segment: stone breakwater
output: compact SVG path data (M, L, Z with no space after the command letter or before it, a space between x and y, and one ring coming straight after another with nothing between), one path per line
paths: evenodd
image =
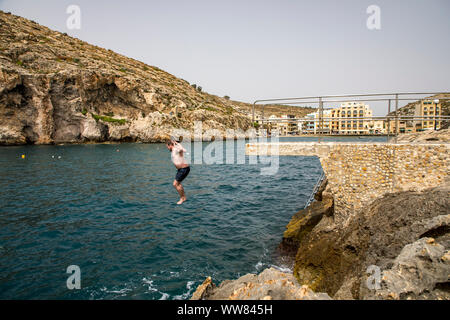
M191 299L327 299L331 297L335 299L450 299L450 209L449 144L411 143L390 144L384 143L363 143L359 144L341 143L260 143L246 145L247 155L318 156L327 177L315 197L315 201L307 208L296 213L288 224L280 246L281 251L294 259L293 275L268 268L258 275L248 274L234 281L227 280L216 287L208 277L199 287Z
M357 212L385 194L406 191L419 191L436 186L444 182L449 173L450 161L450 144L419 144L403 143L399 144L379 143L340 143L330 142L328 143L279 143L275 145L268 143L248 144L246 151L248 155L274 155L277 151L280 156L318 156L328 181L328 185L325 192L333 198L335 223L344 225Z
M287 226L281 246L284 251L292 254L295 260L293 273L299 283L319 292L325 292L335 299L450 299L450 205L449 144L428 144L406 143L400 144L290 143L281 143L276 145L266 144L247 145L247 154L273 154L277 151L282 155L318 156L328 179L324 182L316 199L309 207L296 213ZM373 270L379 270L377 277ZM369 279L374 286L368 285Z

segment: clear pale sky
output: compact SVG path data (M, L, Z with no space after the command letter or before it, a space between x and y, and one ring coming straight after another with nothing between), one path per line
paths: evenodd
M248 102L258 99L269 98L359 93L421 91L450 91L450 0L325 0L319 1L283 0L269 1L201 0L121 1L93 0L0 0L0 9L28 18L48 27L158 67L188 81L202 86L205 91L221 96L228 95L233 99ZM68 30L66 9L71 3L81 7L81 30ZM381 30L370 30L366 27L367 7L373 4L381 8Z

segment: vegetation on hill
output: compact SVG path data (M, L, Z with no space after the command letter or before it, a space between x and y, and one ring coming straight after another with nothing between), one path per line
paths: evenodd
M169 137L172 130L179 128L191 130L195 121L202 121L204 129L249 129L251 121L244 109L247 104L233 101L228 98L205 93L200 86L191 84L158 68L58 32L21 17L0 11L0 144L75 142L113 140L140 141L144 142L161 141Z

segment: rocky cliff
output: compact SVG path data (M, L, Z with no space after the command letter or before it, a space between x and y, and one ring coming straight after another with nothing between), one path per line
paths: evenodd
M377 199L357 215L345 226L336 226L333 220L332 199L325 189L321 200L294 215L285 232L281 246L285 252L292 252L295 257L294 275L301 284L309 286L312 290L325 292L336 299L450 299L450 263L449 258L450 250L450 181L448 180L441 186L416 192L408 191L389 194ZM373 276L374 270L379 270L378 287L368 285L369 277Z
M174 128L192 129L194 121L202 121L203 130L213 128L222 131L228 128L248 130L251 123L248 115L238 110L249 108L245 104L205 93L196 86L154 67L58 32L53 31L32 21L0 11L0 144L37 144L118 141L156 142L166 139Z

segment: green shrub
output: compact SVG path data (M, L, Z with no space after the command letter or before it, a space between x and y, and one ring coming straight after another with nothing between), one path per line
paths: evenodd
M84 115L88 114L87 113L87 109L86 108L82 108L84 109L80 112Z
M205 106L207 107L203 107L203 109L210 111L219 111L217 109L209 106Z
M97 121L101 120L102 121L112 123L117 123L122 125L126 123L126 120L124 119L118 119L112 118L108 116L104 116L93 114L92 113L93 118Z

